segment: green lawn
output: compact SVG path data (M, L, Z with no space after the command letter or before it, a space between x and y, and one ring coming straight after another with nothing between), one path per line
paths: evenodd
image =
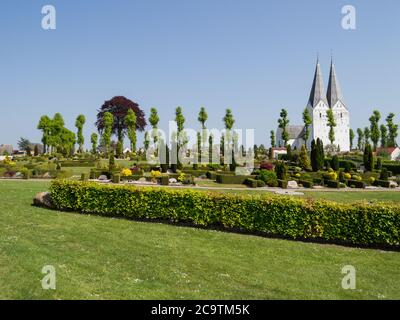
M36 192L48 189L48 182L30 181L0 181L0 299L174 299L319 299L372 299L377 298L400 299L400 253L375 250L306 243L183 227L53 211L31 206L32 198ZM343 290L341 286L341 267L351 264L357 269L357 290ZM57 273L57 290L42 290L40 281L43 276L40 271L44 265L54 265Z

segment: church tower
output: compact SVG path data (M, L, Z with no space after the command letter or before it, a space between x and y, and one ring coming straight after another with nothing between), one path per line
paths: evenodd
M329 80L327 92L327 99L329 106L332 110L336 121L335 134L335 139L334 144L340 148L340 151L350 151L350 127L349 112L345 104L340 86L336 74L335 68L332 59L331 63Z
M327 99L325 93L323 79L320 64L318 59L317 62L313 82L308 103L307 108L312 119L312 124L310 128L310 136L307 142L307 147L309 151L311 148L311 140L319 138L323 141L324 146L329 144L329 129L327 126L327 111L329 107Z

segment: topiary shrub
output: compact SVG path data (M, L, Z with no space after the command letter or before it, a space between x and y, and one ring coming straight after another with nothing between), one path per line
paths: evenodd
M276 187L278 186L277 177L276 173L273 171L264 170L260 170L259 174L257 175L256 179L265 182L263 183L271 187Z

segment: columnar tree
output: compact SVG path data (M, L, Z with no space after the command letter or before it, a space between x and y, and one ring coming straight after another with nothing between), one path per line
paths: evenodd
M125 121L127 128L127 135L130 141L131 152L134 153L136 152L136 145L137 141L136 130L136 125L137 119L136 115L132 109L129 109L126 116Z
M77 127L77 142L79 146L79 150L78 148L79 153L83 153L84 138L83 133L83 127L85 123L86 120L84 115L82 114L80 114L76 119L75 124L76 129Z
M370 136L373 143L373 147L375 151L377 148L380 137L379 121L381 117L380 113L378 110L374 110L373 113L373 115L369 118L370 124Z
M365 127L364 130L364 149L366 145L369 144L370 140L370 129L367 127Z
M322 141L318 138L317 140L312 140L311 147L311 164L313 171L317 171L322 170L324 166L324 162L325 158L324 149Z
M98 142L98 135L96 133L92 133L91 136L92 152L94 154L98 153L97 152Z
M335 133L334 129L337 125L336 121L335 120L333 112L331 108L330 107L327 111L327 124L330 129L329 130L329 139L331 144L334 144L335 138Z
M360 128L358 128L357 131L358 136L357 145L358 150L362 150L364 146L364 133L362 129Z
M177 107L175 111L175 121L177 125L177 143L178 163L178 167L181 167L181 164L179 160L179 152L182 146L184 146L187 142L187 138L184 132L184 128L185 118L183 115L182 109L181 107Z
M308 110L308 108L305 108L303 112L303 121L305 129L303 139L304 139L304 143L306 144L310 136L310 127L312 123L312 119L310 114Z
M201 107L198 116L198 121L200 122L202 131L200 139L201 139L201 144L198 144L199 160L201 160L201 154L202 146L204 147L205 143L206 145L207 135L206 128L205 124L208 118L208 115L204 107Z
M42 137L41 141L43 145L43 153L47 153L48 151L49 139L51 127L51 120L47 115L43 115L40 119L40 120L38 124L37 129L42 130Z
M388 147L393 147L397 146L396 137L397 139L398 133L398 125L394 123L394 119L395 115L394 113L391 113L387 116L386 121L388 129Z
M353 148L353 143L355 136L353 129L350 128L349 132L350 146L350 150L354 149Z
M305 170L309 170L311 166L310 160L308 154L305 144L303 144L301 148L301 150L299 156L299 166Z
M280 113L280 117L278 120L278 126L282 131L281 137L284 142L284 146L285 148L289 139L289 134L286 129L289 124L288 113L285 109L282 109Z
M150 143L150 139L149 136L148 131L145 132L144 141L144 149L147 154L147 151L149 147Z
M381 145L382 148L386 148L388 144L388 132L387 128L383 123L380 127L381 144Z
M113 128L114 118L113 120L113 115L109 112L105 112L103 116L102 117L102 144L105 148L107 154L110 152L111 138Z
M224 138L224 144L228 144L228 148L226 149L230 150L229 146L232 144L232 152L233 150L233 137L231 131L235 122L234 118L233 117L232 110L228 108L226 111L225 115L223 119L224 124L226 132L225 134L226 138L226 141ZM233 156L233 152L231 162L232 164L234 161Z
M150 111L149 122L151 125L153 130L152 133L153 140L154 144L156 144L158 140L158 128L159 118L158 114L157 109L153 107Z
M208 141L209 143L209 162L210 164L213 163L213 157L212 159L213 151L213 135L211 134L210 133Z
M363 160L365 168L368 171L373 171L374 167L374 159L371 145L368 143L367 143L364 150Z
M271 130L270 133L270 138L271 148L275 148L276 146L276 141L275 134L274 130Z

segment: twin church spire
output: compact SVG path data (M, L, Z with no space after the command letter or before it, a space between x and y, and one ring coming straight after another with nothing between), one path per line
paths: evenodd
M326 95L324 91L324 86L321 68L318 58L317 62L312 86L308 103L309 107L313 108L321 101L325 102L329 107L333 107L340 100L344 105L343 97L338 79L337 78L335 68L332 59L331 62L329 80L328 87Z

